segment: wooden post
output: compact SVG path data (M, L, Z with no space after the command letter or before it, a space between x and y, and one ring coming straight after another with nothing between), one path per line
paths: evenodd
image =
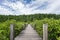
M14 25L12 24L10 24L10 40L14 40L14 31L13 28L14 30Z
M48 40L48 24L43 24L43 40Z

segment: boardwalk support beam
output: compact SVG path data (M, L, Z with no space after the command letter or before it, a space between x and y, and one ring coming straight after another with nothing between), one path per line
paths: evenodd
M14 40L14 25L12 24L10 24L10 40Z
M48 24L43 24L43 40L48 40Z

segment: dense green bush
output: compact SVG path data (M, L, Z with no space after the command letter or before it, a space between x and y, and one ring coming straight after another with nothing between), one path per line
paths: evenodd
M43 25L44 23L48 23L48 39L51 40L57 40L58 37L60 37L60 20L56 20L52 18L53 19L47 19L47 18L43 20L37 20L31 23L34 25L35 24L34 28L42 38L43 36Z
M7 20L7 21L0 23L0 40L10 40L10 24L14 24L14 37L15 37L26 27L23 26L24 22L17 22L14 20Z
M15 32L14 36L16 37L22 30L24 30L26 26L24 24L26 23L22 22L16 22L16 24L14 28L14 34Z

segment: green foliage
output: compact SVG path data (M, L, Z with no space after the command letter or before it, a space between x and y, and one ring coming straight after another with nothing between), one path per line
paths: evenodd
M0 40L10 40L10 24L14 24L14 35L15 33L14 37L15 37L26 27L23 26L24 22L17 22L14 20L7 20L7 21L0 23Z
M60 40L60 36L59 38L56 39L59 40Z
M34 28L42 38L43 33L42 29L42 25L45 23L48 23L48 31L49 35L47 36L49 36L49 40L56 40L57 38L60 39L57 37L60 37L60 15L52 14L36 14L32 15L17 15L19 16L13 15L0 15L0 40L9 40L10 34L10 24L14 24L14 37L16 37L24 28L25 30L25 26L27 26L22 24L25 24L26 21L28 24L32 22ZM57 21L57 19L58 19L58 20ZM35 20L36 20L36 21L35 22Z
M14 36L16 37L21 31L25 29L24 22L16 22L16 24L14 28Z
M35 23L36 26L34 28L42 38L43 36L43 24L48 23L48 39L51 40L57 40L58 37L60 37L60 20L56 20L52 18L53 19L47 19L47 18L43 20L37 20L32 23L34 25Z
M42 14L38 13L40 14L28 15L17 15L19 16L13 15L0 15L0 22L6 22L4 21L13 19L17 21L26 22L31 22L35 20L41 20L45 18L49 18L48 19L52 18L56 19L60 19L60 15L52 14Z

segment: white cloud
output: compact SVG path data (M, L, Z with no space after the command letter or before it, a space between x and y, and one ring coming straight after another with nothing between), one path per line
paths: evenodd
M0 14L5 15L10 15L8 14L13 15L13 13L4 8L0 6Z
M54 10L60 6L60 0L54 0L56 1L48 5L47 11L49 12L53 12Z
M52 0L48 1L50 0L46 0L44 1L40 1L42 2L41 4L42 6L42 3L46 1L50 4L48 4L46 9L40 10L42 9L34 10L34 13L54 13L59 14L60 9L59 11L57 8L60 8L60 0ZM40 2L39 0L38 4ZM57 10L56 11L56 9L57 9Z
M7 15L5 14L10 15L8 14L15 15L20 15L24 14L28 15L28 14L41 13L58 13L59 14L60 13L60 9L59 10L56 8L60 8L60 4L60 0L35 0L37 1L32 1L31 3L26 5L24 4L20 1L14 2L16 3L5 1L3 4L8 6L14 9L16 11L8 11L10 10L2 7L0 7L0 14L4 14ZM48 2L47 8L42 10L40 9L35 10L36 8L42 5L43 5L44 2Z

